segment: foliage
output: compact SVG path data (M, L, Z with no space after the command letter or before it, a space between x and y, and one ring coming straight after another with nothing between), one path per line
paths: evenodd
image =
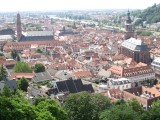
M17 73L32 73L32 69L31 68L27 63L23 62L17 61L14 67L14 72Z
M20 59L20 56L18 54L16 60L18 61L22 61Z
M19 98L15 97L17 98L6 97L4 96L0 96L0 110L1 108L0 115L2 120L34 120L35 117L36 119L36 115L34 110L34 106L30 106L29 102L26 101L26 100Z
M15 59L17 59L15 58L19 55L18 54L16 50L12 50L11 55L12 58Z
M141 13L140 14L138 17L142 18L143 21L147 21L147 23L155 23L160 22L160 13L159 15L160 8L160 4L156 5L155 3L153 6L149 7L146 9Z
M36 107L39 112L42 113L48 111L52 117L53 116L55 118L57 119L55 120L68 120L68 118L67 114L61 107L57 101L51 99L47 99L44 101L43 99L41 102L40 101Z
M142 114L141 119L142 120L160 120L160 100L159 100L155 102L154 103L152 106L152 108L151 108L147 111Z
M68 96L65 102L64 106L67 111L70 120L98 120L99 118L99 113L103 111L103 110L108 108L111 104L110 105L110 100L106 97L97 94L93 95L87 92L82 92L80 93L72 94Z
M18 87L20 90L27 91L27 89L29 85L28 80L26 78L22 77L19 81L18 79Z
M43 97L37 97L39 98L35 98L33 103L34 105L38 105L39 102L44 101L47 99Z
M136 112L140 114L142 114L144 111L143 106L139 104L137 100L135 99L131 99L133 100L128 101L128 105Z
M140 34L140 35L145 36L151 36L152 34L152 32L148 31L142 31Z
M43 53L43 51L42 50L38 48L36 51L38 53Z
M121 104L123 105L118 105L111 108L112 109L105 110L105 111L101 113L100 118L100 120L140 120L140 118L136 112L130 107L125 104Z
M11 96L11 92L8 87L8 86L5 85L3 89L2 94L3 96L10 97Z
M6 69L4 69L3 64L0 68L0 81L5 80L7 80L7 76L8 76Z
M46 71L45 70L45 66L42 64L36 64L34 68L34 72L37 73Z
M0 95L0 115L2 120L68 120L67 114L66 113L62 108L57 101L49 99L46 99L37 103L37 105L33 105L28 101L23 98L19 97L18 97L15 95L8 97Z

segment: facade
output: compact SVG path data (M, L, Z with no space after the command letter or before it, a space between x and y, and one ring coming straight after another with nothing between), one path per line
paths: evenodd
M127 18L125 24L125 38L124 39L126 40L132 37L134 37L134 33L132 29L132 21L130 17L130 13L128 9Z
M125 78L120 78L118 79L109 79L108 86L110 89L118 89L122 90L126 89L131 88L131 83L129 79Z
M125 78L119 78L117 79L113 78L109 78L108 82L106 83L108 84L100 84L99 86L99 90L100 88L101 92L103 92L107 90L116 89L125 90L123 89L128 89L132 87L131 82L130 83L129 79Z
M156 58L156 60L155 58L151 64L152 67L156 74L160 75L160 58Z
M156 86L150 88L142 86L133 88L127 89L123 91L123 97L124 97L123 99L127 101L132 99L136 99L141 105L143 105L144 108L147 109L151 107L152 103L159 99L160 97L160 91L159 93L160 89L160 84L159 84L155 85Z
M119 66L113 66L109 69L112 73L114 78L125 78L129 79L129 80L132 84L132 86L135 86L136 82L138 86L142 86L140 85L148 83L147 82L147 80L155 80L155 73L151 67L146 64L142 63L137 64L135 67L126 68Z
M133 58L135 62L139 63L140 62L147 63L145 64L150 64L151 62L150 53L147 45L142 42L141 40L133 38L131 38L129 39L124 41L121 45L120 50L119 48L119 53L131 58Z
M16 25L17 31L17 40L20 42L36 41L50 41L54 40L54 30L52 31L30 31L23 34L25 35L22 34L21 21L21 17L19 13L17 15L17 27Z
M12 51L13 50L17 50L15 51L22 52L24 50L29 49L34 45L36 45L38 47L50 47L57 46L61 46L65 45L65 42L60 41L56 40L52 41L35 41L21 42L9 42L4 45L3 51L7 53Z

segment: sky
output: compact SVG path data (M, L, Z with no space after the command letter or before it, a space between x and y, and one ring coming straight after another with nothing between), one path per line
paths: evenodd
M160 0L0 0L0 12L5 12L12 11L16 12L17 11L38 11L51 10L49 11L56 10L77 10L94 9L132 9L144 9L148 7L153 5L155 3L160 3Z

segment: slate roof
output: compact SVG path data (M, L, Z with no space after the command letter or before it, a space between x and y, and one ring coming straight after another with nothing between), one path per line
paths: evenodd
M122 44L122 46L131 50L136 51L147 51L148 50L148 46L145 44L140 40L133 38L129 38L131 39L125 40Z
M53 31L29 31L25 33L25 36L53 36Z
M13 81L1 81L0 84L0 91L2 91L5 85L7 85L11 91L12 91L17 88L17 84L15 80L11 80Z
M37 83L40 82L47 81L48 80L52 80L52 76L47 72L42 72L38 73L35 73L35 75L32 79L33 81Z
M14 35L15 34L14 30L10 29L12 28L6 28L8 29L4 29L0 30L0 35Z
M19 42L23 42L28 41L26 42L31 41L43 41L48 40L46 41L50 40L54 40L53 34L52 36L22 36L19 41Z
M81 79L73 80L72 79L68 80L60 81L56 82L57 88L53 88L55 89L49 91L49 94L58 94L60 92L64 92L75 93L83 91L94 92L94 90L91 84L85 85L82 83Z

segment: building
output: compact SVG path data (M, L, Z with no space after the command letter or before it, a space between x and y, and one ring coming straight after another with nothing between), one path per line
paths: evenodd
M151 107L152 103L159 99L160 99L160 91L159 93L160 89L160 84L159 84L155 85L156 86L150 88L142 86L133 88L127 89L123 91L123 97L124 97L123 99L127 101L132 99L136 99L140 104L142 104L145 109L147 109Z
M125 24L125 38L124 39L126 40L132 37L134 37L134 33L132 29L132 20L131 19L129 10L128 9L127 18Z
M151 64L152 67L156 74L160 75L160 58L155 58Z
M132 86L135 86L137 84L139 86L143 84L147 84L147 80L155 80L155 73L151 67L146 64L142 63L140 63L138 64L133 67L128 68L120 66L113 66L109 69L112 73L114 78L125 78L129 79L129 80L132 84Z
M17 15L17 22L16 26L17 32L17 40L19 41L22 35L21 20L21 17L19 13Z
M56 40L53 41L30 41L26 42L28 41L24 42L9 42L4 45L3 51L7 53L12 51L13 50L17 50L15 51L22 52L24 50L28 49L32 49L30 48L34 45L38 47L45 47L43 48L57 46L61 46L65 45L65 42L60 41Z
M83 84L81 79L75 79L77 80L68 79L70 80L59 81L55 81L51 82L51 86L52 85L54 89L53 89L49 91L48 92L49 95L53 94L56 95L60 93L63 93L67 92L72 93L76 93L84 91L92 92L93 94L94 90L91 84Z
M5 86L6 86L12 91L13 91L17 88L17 84L15 80L11 81L0 81L0 92L2 92L4 87Z
M135 62L139 63L140 62L147 63L145 64L150 64L151 62L150 53L147 45L142 42L141 40L133 38L131 38L129 39L122 42L124 43L122 43L120 48L119 49L119 53L131 58L133 58Z
M26 32L22 34L21 19L21 17L19 13L17 15L17 27L16 25L17 31L17 38L18 42L22 42L35 41L49 41L54 40L54 30L52 31L32 31Z

